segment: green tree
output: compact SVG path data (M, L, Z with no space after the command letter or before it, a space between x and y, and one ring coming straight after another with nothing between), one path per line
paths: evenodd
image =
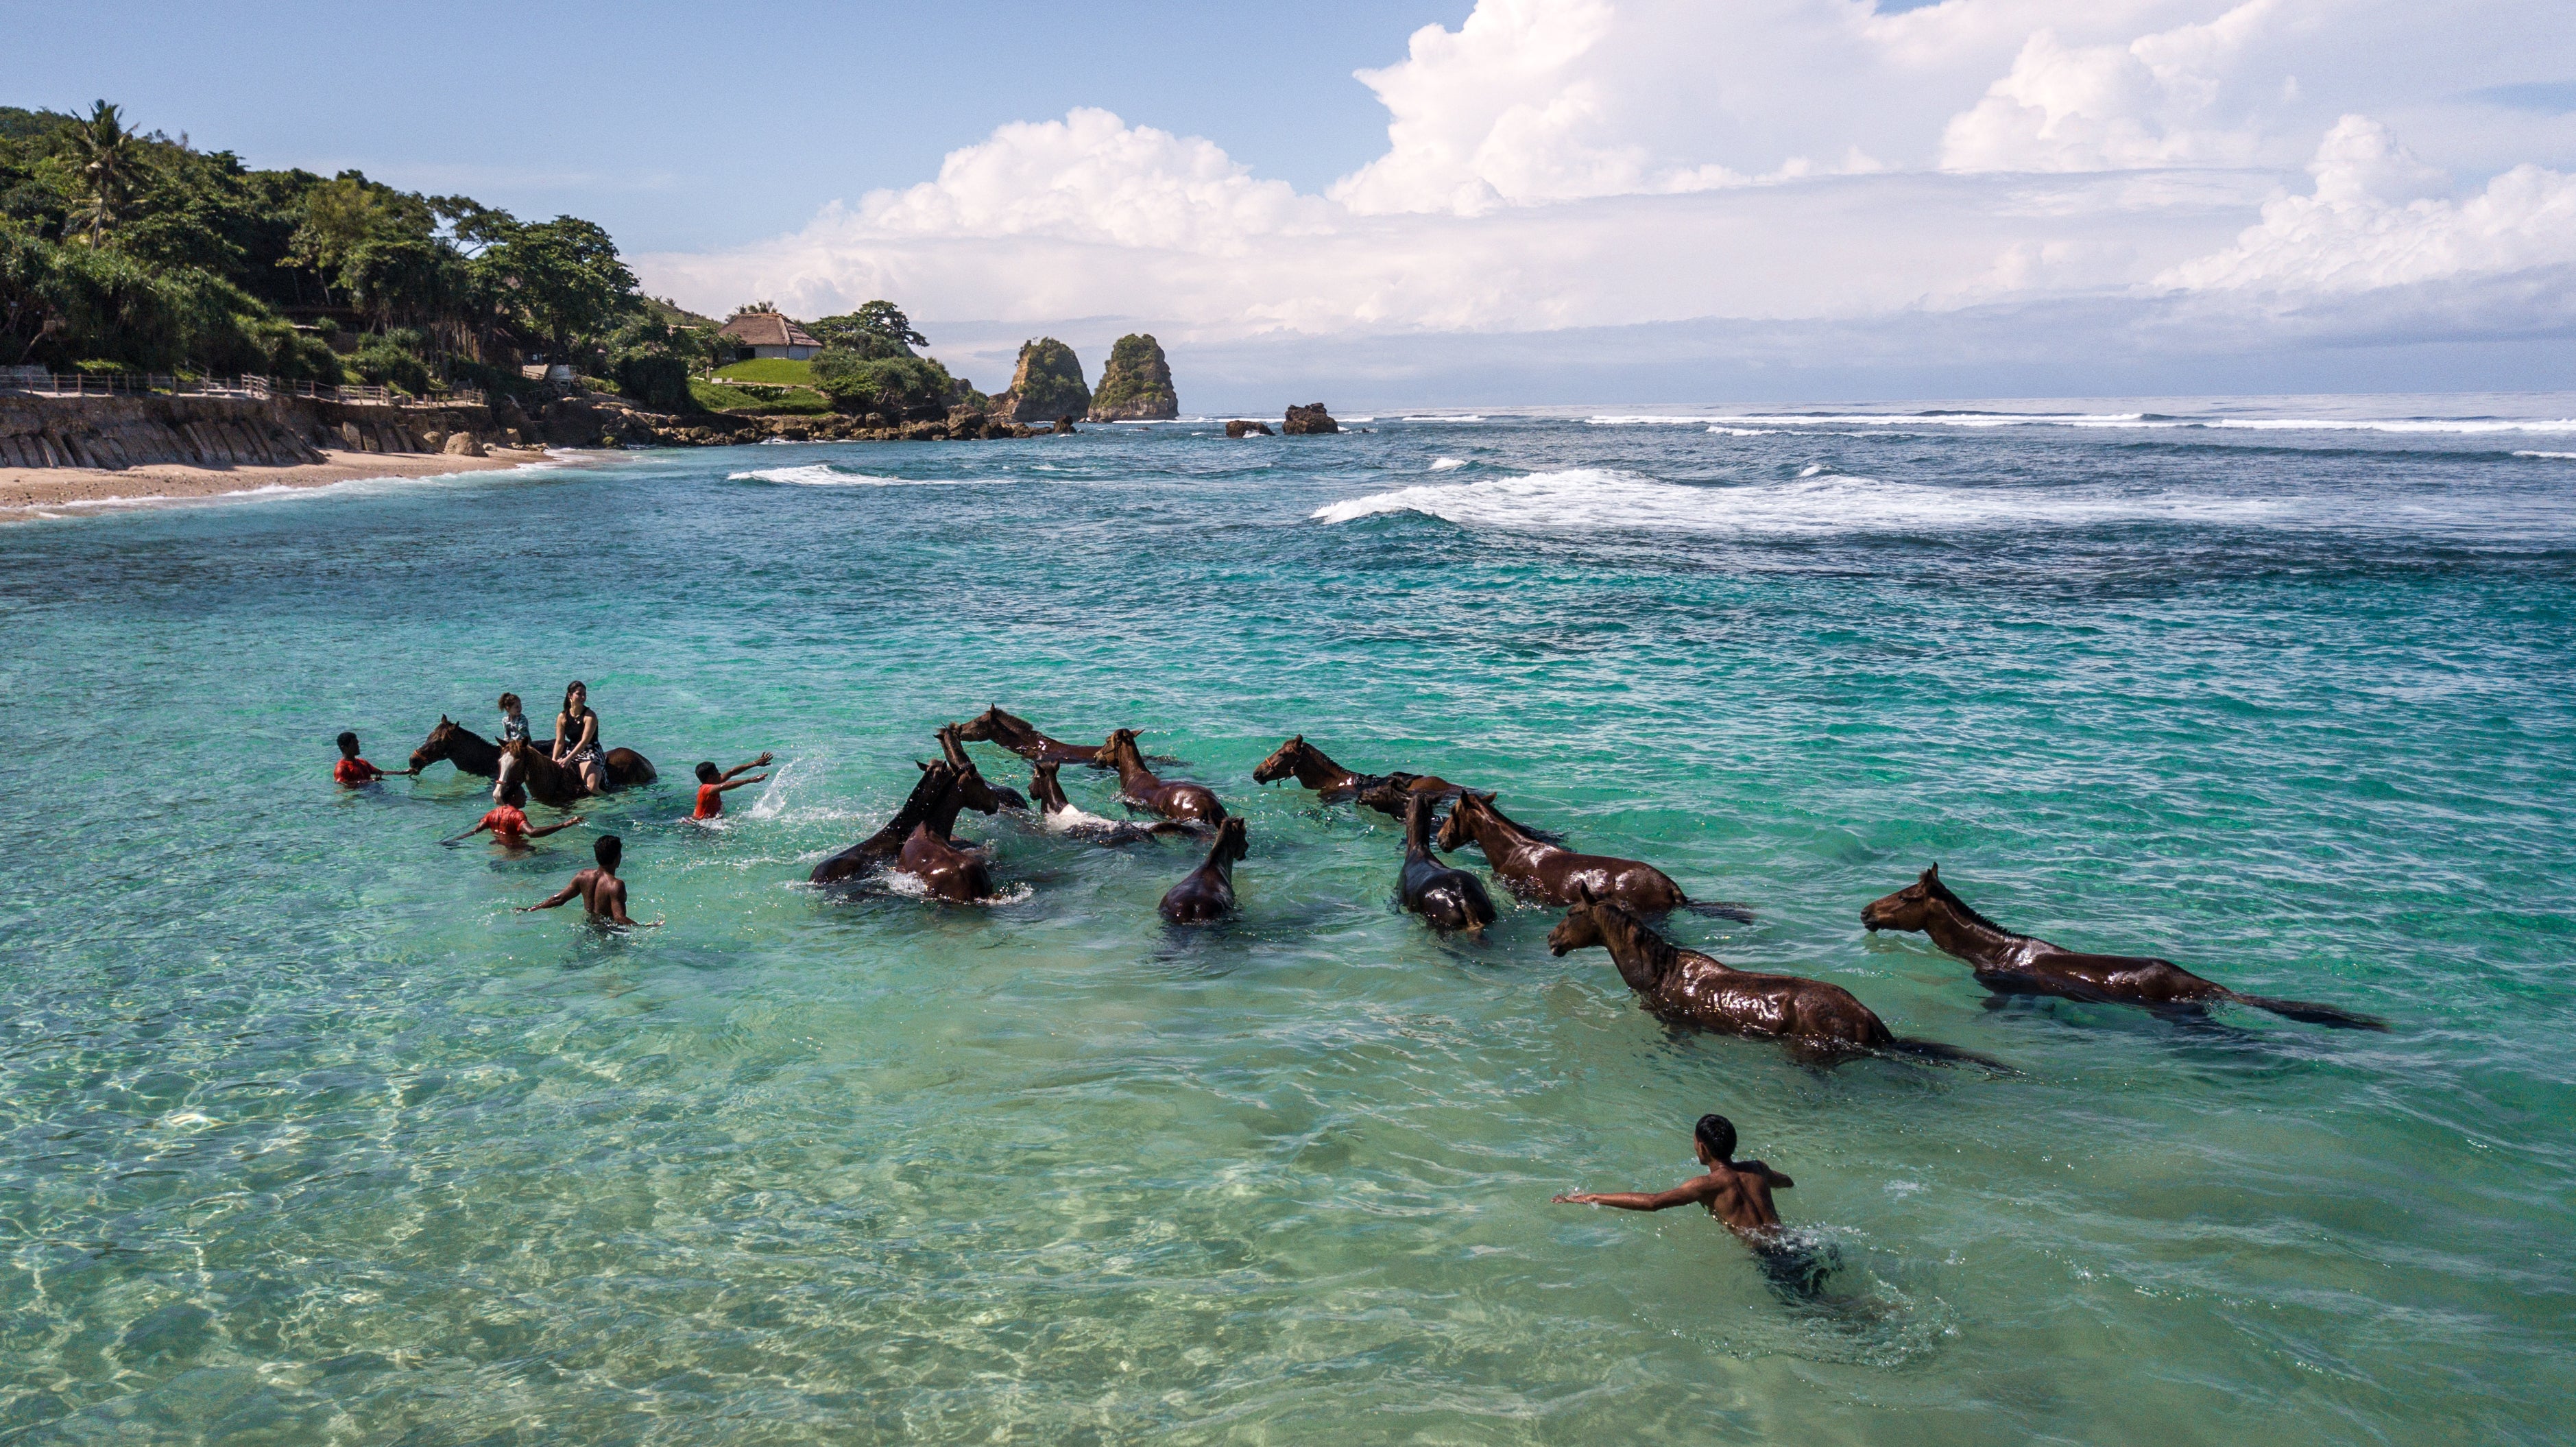
M499 303L547 345L549 357L569 361L636 306L634 275L624 267L609 234L593 223L566 215L545 223L513 224L472 263Z
M927 338L914 329L905 313L891 301L873 300L851 313L822 318L808 325L806 330L825 346L844 349L864 357L885 358L916 356L915 348L928 346Z
M104 245L107 232L124 217L126 205L146 165L140 138L124 126L120 108L100 99L90 115L69 129L70 151L83 188L72 220L85 231L90 246Z
M897 417L943 414L959 393L959 384L936 359L915 357L869 357L843 348L825 348L812 359L811 372L815 387L843 411L882 412Z

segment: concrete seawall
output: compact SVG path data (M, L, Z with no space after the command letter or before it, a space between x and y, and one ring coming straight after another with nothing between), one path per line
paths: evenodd
M141 396L53 398L0 393L0 467L115 469L161 464L209 467L298 465L324 462L323 449L395 454L439 452L457 432L493 437L497 430L490 413L482 408L393 408L292 399L257 400L207 397Z

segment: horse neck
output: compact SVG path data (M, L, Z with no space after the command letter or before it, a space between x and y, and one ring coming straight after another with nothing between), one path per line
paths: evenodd
M1947 900L1935 897L1925 917L1925 931L1939 949L1958 957L1973 959L1999 954L2010 947L2018 937L2000 929L1969 918Z
M1623 978L1640 993L1653 991L1678 966L1681 951L1641 922L1623 914L1596 908L1595 913L1604 942Z
M453 762L468 766L469 771L478 772L484 767L496 767L501 751L499 746L460 726L451 731L447 744L447 757Z
M1300 785L1312 789L1339 785L1356 776L1332 761L1319 750L1308 744L1294 756L1294 771Z
M1430 809L1427 804L1408 800L1406 819L1406 850L1408 860L1428 857L1430 852Z
M1140 784L1152 785L1162 782L1146 768L1134 743L1130 741L1114 751L1111 761L1120 778L1122 788L1130 788Z
M1070 807L1069 802L1061 789L1060 783L1051 775L1033 773L1030 793L1045 814L1054 814Z
M1478 807L1468 815L1469 829L1490 861L1494 860L1516 848L1535 841L1490 807Z

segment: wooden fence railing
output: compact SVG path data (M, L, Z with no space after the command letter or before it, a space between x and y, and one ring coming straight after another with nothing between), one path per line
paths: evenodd
M52 373L26 368L0 369L0 390L60 397L156 394L250 399L295 398L350 404L419 407L484 405L486 395L479 389L463 389L416 398L379 385L333 385L252 375L198 378L146 373Z

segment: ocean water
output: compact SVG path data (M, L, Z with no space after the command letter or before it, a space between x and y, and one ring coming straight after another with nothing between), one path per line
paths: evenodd
M1228 442L1207 425L1106 428L1025 443L756 447L158 508L21 516L0 530L6 893L0 947L0 1442L1160 1442L2563 1442L2576 1371L2569 796L2576 793L2576 397L2434 398L1383 416L1345 437ZM1898 1030L2005 1058L2018 1078L1879 1060L1811 1070L1766 1043L1669 1031L1639 1010L1602 954L1548 955L1549 911L1512 907L1483 943L1441 940L1392 907L1398 830L1248 771L1297 731L1354 768L1429 771L1499 790L1505 809L1759 913L1669 921L1684 944L1848 987ZM944 908L886 887L835 900L800 881L896 806L939 725L998 702L1069 739L1132 725L1250 821L1238 922L1178 933L1152 907L1197 853L1181 843L1107 851L977 815L1008 902ZM520 857L437 845L484 808L481 783L448 770L348 792L328 783L336 731L394 767L444 711L488 732L503 688L544 721L568 678L665 777ZM2078 947L2169 956L2229 985L2384 1015L2389 1034L2331 1031L2230 1007L2197 1024L2110 1006L1993 1001L1921 936L1867 935L1857 911L1930 864L1986 914ZM1838 1266L1817 1300L1784 1299L1708 1218L1549 1205L1560 1190L1664 1187L1690 1174L1689 1122L1714 1109L1795 1183L1782 1214ZM623 834L640 934L511 911L567 879L602 829ZM780 756L717 828L683 824L690 764ZM1076 803L1115 814L1103 777L1065 770ZM1025 767L979 745L988 776L1026 786Z

